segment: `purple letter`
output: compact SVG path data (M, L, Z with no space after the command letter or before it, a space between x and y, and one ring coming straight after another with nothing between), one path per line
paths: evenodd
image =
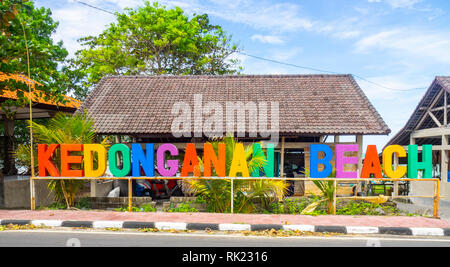
M172 144L163 144L158 148L157 153L157 169L161 176L167 177L171 177L175 176L178 170L178 160L167 160L167 164L165 164L165 156L164 158L165 151L169 151L171 156L177 156L178 154L178 149ZM165 168L165 165L167 165L168 169Z
M358 158L356 157L345 157L344 154L346 152L352 152L356 151L356 153L359 149L359 145L336 145L335 147L336 167L335 165L336 171L336 178L357 178L358 175L357 172L344 172L344 164L358 164Z

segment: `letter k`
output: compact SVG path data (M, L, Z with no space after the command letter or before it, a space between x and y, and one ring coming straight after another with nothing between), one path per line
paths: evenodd
M59 144L49 144L51 145L43 144L38 144L38 160L39 172L39 176L48 176L47 174L48 172L49 176L55 177L59 177L60 173L51 160L51 158L53 155L55 151L59 146Z

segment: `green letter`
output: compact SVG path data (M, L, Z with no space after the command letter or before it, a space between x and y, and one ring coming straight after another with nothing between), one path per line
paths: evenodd
M129 175L131 169L130 148L124 144L115 144L113 145L112 145L108 152L108 156L109 168L112 174L116 177L124 177L128 175ZM121 152L122 156L122 169L118 169L116 158L116 154L117 152Z
M408 145L408 178L418 178L418 170L424 170L423 178L432 178L432 171L433 167L432 158L432 145L423 145L422 154L422 162L418 162L418 145Z
M270 177L270 178L274 177L274 144L267 144L267 157L265 156L260 144L258 143L254 143L253 146L253 157L263 157L266 162L263 166L262 165L266 177ZM253 169L252 173L252 177L259 177L260 172L260 168L256 168L258 169Z

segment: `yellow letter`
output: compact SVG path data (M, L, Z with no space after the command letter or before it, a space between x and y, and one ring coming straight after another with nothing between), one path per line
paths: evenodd
M84 147L84 173L85 177L99 177L103 175L105 173L106 169L106 151L105 147L99 144L85 144ZM98 157L97 164L97 170L94 170L94 157L93 152L97 153Z
M386 148L383 152L382 161L384 174L388 177L391 178L402 178L405 174L407 171L407 167L403 166L397 166L397 167L396 171L393 170L392 165L392 156L395 152L398 158L405 157L407 156L406 152L401 145L392 145L387 147Z
M230 168L229 177L236 177L236 173L241 173L243 178L244 177L250 177L249 172L246 161L244 147L242 143L237 143L234 150L233 156L232 163Z

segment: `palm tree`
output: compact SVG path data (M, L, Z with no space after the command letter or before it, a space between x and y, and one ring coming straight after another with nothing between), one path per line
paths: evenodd
M49 122L48 126L33 122L29 122L33 128L34 138L38 144L88 144L95 143L96 137L96 130L94 126L94 121L85 114L81 112L71 116L63 113L59 113L53 118ZM50 190L54 192L56 201L65 201L68 209L74 204L75 197L85 184L84 180L50 180L49 185ZM26 166L31 166L30 152L31 148L29 144L25 144L19 146L15 153L17 160ZM60 153L58 149L52 159L55 163L55 165L60 171ZM82 164L72 164L72 167L78 169L83 168ZM37 150L34 146L34 151L35 158L34 162L37 162ZM107 139L105 138L101 144L107 147ZM36 164L33 168L37 168Z
M335 187L334 185L335 181L329 180L326 181L322 180L313 180L312 182L316 185L321 192L322 194L322 199L311 204L303 210L302 214L305 214L314 211L319 204L327 200L328 204L327 210L329 214L333 213L334 207L334 199ZM304 170L305 177L310 177L310 171L307 169ZM335 173L335 169L333 169L332 173L327 177L329 178L333 178L336 176Z
M283 198L287 191L288 185L285 181L278 181L267 179L261 179L257 180L234 180L233 184L234 202L234 212L239 213L248 213L252 212L256 209L255 202L259 201L263 206L267 206L272 202ZM201 196L206 199L209 204L210 210L216 212L230 212L231 208L230 200L231 190L231 185L230 180L219 179L211 180L197 180L193 179L188 181L188 191ZM263 170L263 167L266 163L262 150L257 151L253 156L253 147L250 145L245 148L245 155L250 174L255 170ZM229 173L235 148L238 140L231 136L227 136L220 140L209 142L217 154L219 143L225 143L226 147L226 173ZM203 159L199 158L199 168L203 171ZM211 176L217 176L214 169Z

